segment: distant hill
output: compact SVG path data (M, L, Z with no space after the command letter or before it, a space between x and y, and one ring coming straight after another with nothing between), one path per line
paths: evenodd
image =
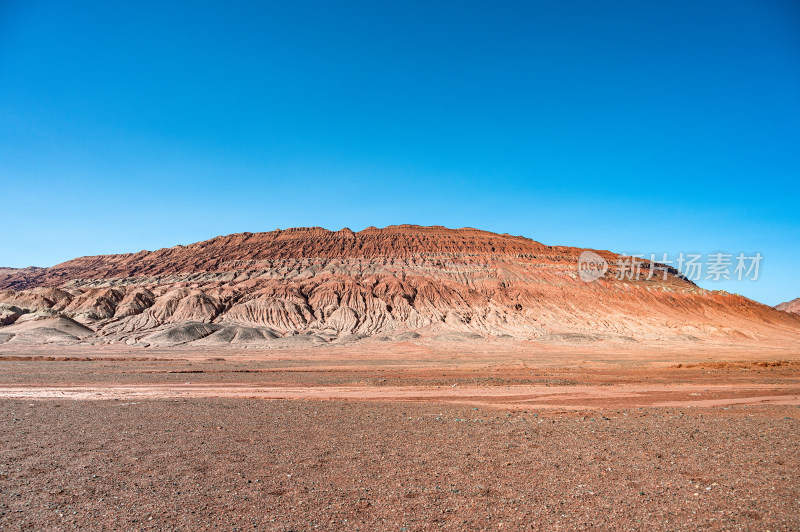
M800 314L800 298L796 298L787 302L781 303L775 306L776 309L786 312L790 312L796 314Z
M189 245L135 253L77 258L50 268L3 269L0 277L0 341L123 342L133 345L318 345L371 338L401 341L420 339L473 342L491 338L557 344L616 343L623 345L691 345L695 343L790 342L800 341L800 318L737 295L700 289L673 269L645 278L619 280L615 274L618 255L607 251L595 252L608 263L608 271L593 283L579 277L578 261L583 249L547 245L522 237L476 230L404 225L359 231L301 228L224 236Z

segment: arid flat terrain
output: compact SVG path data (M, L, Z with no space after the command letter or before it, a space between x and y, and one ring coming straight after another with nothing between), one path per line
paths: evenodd
M188 349L141 350L118 346L3 346L0 357L0 528L9 530L57 528L299 530L482 530L622 528L784 530L800 528L800 441L800 355L796 353L750 353L742 351L618 353L554 347L534 352L498 344L473 355L463 346L367 343L302 350L232 349L202 352Z

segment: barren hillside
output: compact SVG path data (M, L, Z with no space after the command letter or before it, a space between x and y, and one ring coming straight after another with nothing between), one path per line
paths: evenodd
M501 235L474 229L448 229L441 227L394 226L380 229L330 231L320 228L301 228L224 236L195 244L129 254L81 257L50 268L2 269L0 273L0 342L25 343L60 342L66 343L123 342L133 345L296 346L348 342L368 337L392 340L430 339L446 341L513 340L551 343L688 344L707 342L721 344L797 342L800 338L800 318L736 295L702 290L670 269L666 275L656 270L648 281L648 268L639 280L619 280L615 274L616 254L598 251L611 267L599 281L585 282L578 276L578 258L582 249L545 245L520 236Z

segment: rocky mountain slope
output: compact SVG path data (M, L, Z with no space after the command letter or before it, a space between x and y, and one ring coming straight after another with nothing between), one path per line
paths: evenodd
M142 346L297 346L347 342L367 337L392 340L427 339L475 342L492 338L550 343L615 342L619 344L781 342L800 341L800 318L736 295L702 290L671 269L665 274L659 270L648 280L649 263L639 279L617 279L614 253L597 251L611 266L602 278L587 283L577 275L581 249L546 245L518 236L503 235L472 229L448 229L441 227L396 226L359 231L304 228L229 235L190 245L129 254L82 257L49 268L0 271L0 342L25 343L59 342L68 343L120 342Z
M779 304L775 306L776 309L781 311L788 312L800 315L800 298L794 298L796 299Z

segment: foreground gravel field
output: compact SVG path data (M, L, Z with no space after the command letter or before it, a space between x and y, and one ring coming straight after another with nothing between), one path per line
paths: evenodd
M0 400L0 530L82 529L377 530L587 529L591 528L788 530L800 528L800 408L793 406L734 406L722 408L639 408L585 411L509 411L429 403L300 401L199 398L194 399L125 401Z

